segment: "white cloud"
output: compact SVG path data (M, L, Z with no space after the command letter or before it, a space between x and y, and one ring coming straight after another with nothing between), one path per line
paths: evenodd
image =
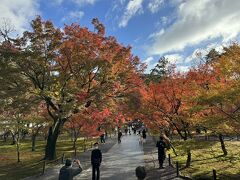
M61 20L62 22L69 21L77 21L81 20L84 15L84 12L82 11L71 11L68 15L68 16L63 17Z
M163 34L164 34L165 30L163 29L162 29L158 32L156 32L149 35L148 38L151 39L155 38Z
M159 12L158 11L163 4L164 4L164 0L150 0L149 4L148 5L148 9L153 13Z
M221 38L223 43L236 37L240 32L240 20L239 22L240 14L240 0L201 0L189 0L187 1L179 1L180 4L178 10L177 15L178 13L177 19L169 28L165 29L165 33L158 35L151 47L149 49L149 54L162 54L174 51L182 51L185 47L198 44L203 41L208 40L212 40L216 38Z
M143 61L143 63L150 64L154 59L154 58L150 56L151 57L149 57Z
M35 18L36 15L40 14L39 9L38 11L39 6L38 1L34 0L1 0L0 7L0 20L3 19L9 19L10 23L14 26L14 30L15 29L17 34L19 34L28 29L30 25L30 21Z
M184 59L183 56L182 56L179 54L168 54L164 56L168 61L169 62L172 64L182 63Z
M120 20L119 25L119 27L126 27L130 19L137 14L139 14L143 13L143 8L142 6L143 0L132 0L128 2L127 7L126 7L123 15Z
M72 0L72 1L80 6L84 6L84 5L88 4L92 5L96 3L95 2L98 0Z
M197 62L199 58L204 57L208 54L210 50L215 49L217 52L222 53L224 47L230 45L227 43L220 44L218 43L213 43L209 44L206 48L198 48L194 50L192 54L187 57L186 56L185 63L195 63Z
M162 17L161 18L161 22L163 25L167 24L168 20L169 21L168 17L164 16Z

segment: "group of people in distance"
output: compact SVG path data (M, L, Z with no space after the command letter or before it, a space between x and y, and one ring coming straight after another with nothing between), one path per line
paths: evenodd
M75 176L82 172L83 169L81 164L79 160L73 160L67 159L64 166L60 169L59 178L59 180L72 180L74 176ZM100 168L102 161L102 153L100 149L98 147L98 142L94 143L94 148L91 153L92 176L92 180L99 180L100 178ZM160 169L164 168L163 163L166 157L165 152L165 150L167 146L164 140L163 136L160 136L160 139L157 141L156 146L158 149L158 155L159 167ZM139 166L135 169L136 177L140 180L144 180L146 176L146 170L144 166ZM143 130L140 134L144 142L146 139L146 131L144 128ZM122 132L121 131L119 127L118 132L118 142L121 143ZM102 138L100 135L101 143L102 141L101 137Z

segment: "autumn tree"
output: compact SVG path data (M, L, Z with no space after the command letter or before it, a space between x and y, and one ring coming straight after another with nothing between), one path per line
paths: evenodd
M191 74L195 73L196 85L196 91L198 95L194 99L196 106L192 110L196 112L195 117L197 119L198 123L202 124L213 132L218 134L221 145L222 150L225 156L227 154L227 150L224 143L223 134L234 134L239 133L239 108L240 110L239 101L240 103L239 94L239 68L238 64L239 58L239 45L234 44L227 48L224 48L224 52L220 54L211 53L215 51L210 51L210 54L206 57L208 60L211 55L211 61L207 61L207 64L190 73Z
M54 159L56 155L56 145L57 139L65 123L75 114L79 112L83 109L99 103L107 96L113 98L124 97L124 94L132 88L137 86L134 80L138 77L141 70L139 59L131 54L131 48L122 46L113 36L105 37L105 28L96 18L92 22L95 28L95 32L88 31L88 29L77 24L66 25L63 31L54 27L53 23L49 21L43 21L40 16L31 22L32 31L23 32L23 36L13 39L3 41L0 45L1 65L1 70L8 72L7 76L3 73L0 74L1 85L0 94L2 99L5 96L17 96L21 90L26 102L34 102L38 103L42 101L46 102L46 109L51 119L48 135L45 154L45 159Z
M190 135L189 127L190 125L187 120L188 116L186 109L188 107L186 102L184 98L189 94L187 83L187 79L179 73L174 72L163 80L157 83L150 83L146 88L141 90L142 94L143 113L145 113L147 120L149 117L149 125L156 127L156 128L165 127L165 129L169 129L176 130L180 137L186 140Z

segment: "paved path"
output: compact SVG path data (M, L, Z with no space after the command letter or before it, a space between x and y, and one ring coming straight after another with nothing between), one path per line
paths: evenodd
M115 144L107 153L103 153L103 162L101 166L101 180L136 180L135 173L135 168L138 166L144 166L144 156L143 147L139 144L137 135L127 135L122 137L122 143L118 144ZM91 180L91 168L89 168L81 173L80 175L75 178L75 179L84 180Z
M47 168L44 174L45 175L37 175L30 177L25 178L22 180L57 180L59 175L59 171L63 164L60 164L55 166ZM88 169L90 166L90 158L91 150L87 150L87 151L80 154L80 157L77 158L80 159L81 163L82 164L84 169ZM111 137L113 138L109 138L106 140L106 144L101 144L99 145L103 153L107 152L117 141L116 137Z

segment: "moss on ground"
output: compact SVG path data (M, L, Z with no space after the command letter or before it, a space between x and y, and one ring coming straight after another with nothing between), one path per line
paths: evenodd
M193 140L186 140L188 141L176 140L172 142L176 150L178 155L177 157L174 155L172 149L167 152L171 154L173 162L179 161L180 166L182 174L189 176L195 179L212 179L212 171L214 168L217 172L218 179L225 180L230 180L228 179L235 180L233 179L240 180L240 141L227 141L225 142L228 152L228 156L223 156L223 151L222 153L220 142L214 141L207 141ZM192 160L190 168L185 168L186 161L187 157L187 149L191 148Z
M10 139L7 143L0 141L0 179L16 180L19 179L37 174L38 174L42 172L44 152L46 142L43 140L38 140L36 143L36 151L32 152L31 149L31 141L29 140L25 140L21 142L21 152L20 156L21 162L17 163L17 160L16 145L11 145ZM61 157L64 152L66 158L68 157L72 157L74 152L73 148L73 144L70 140L66 140L66 138L59 138L58 142L57 143L57 157ZM77 141L77 152L79 153L83 152L83 146L84 142L82 138ZM86 147L90 147L93 140L87 140L86 143Z

